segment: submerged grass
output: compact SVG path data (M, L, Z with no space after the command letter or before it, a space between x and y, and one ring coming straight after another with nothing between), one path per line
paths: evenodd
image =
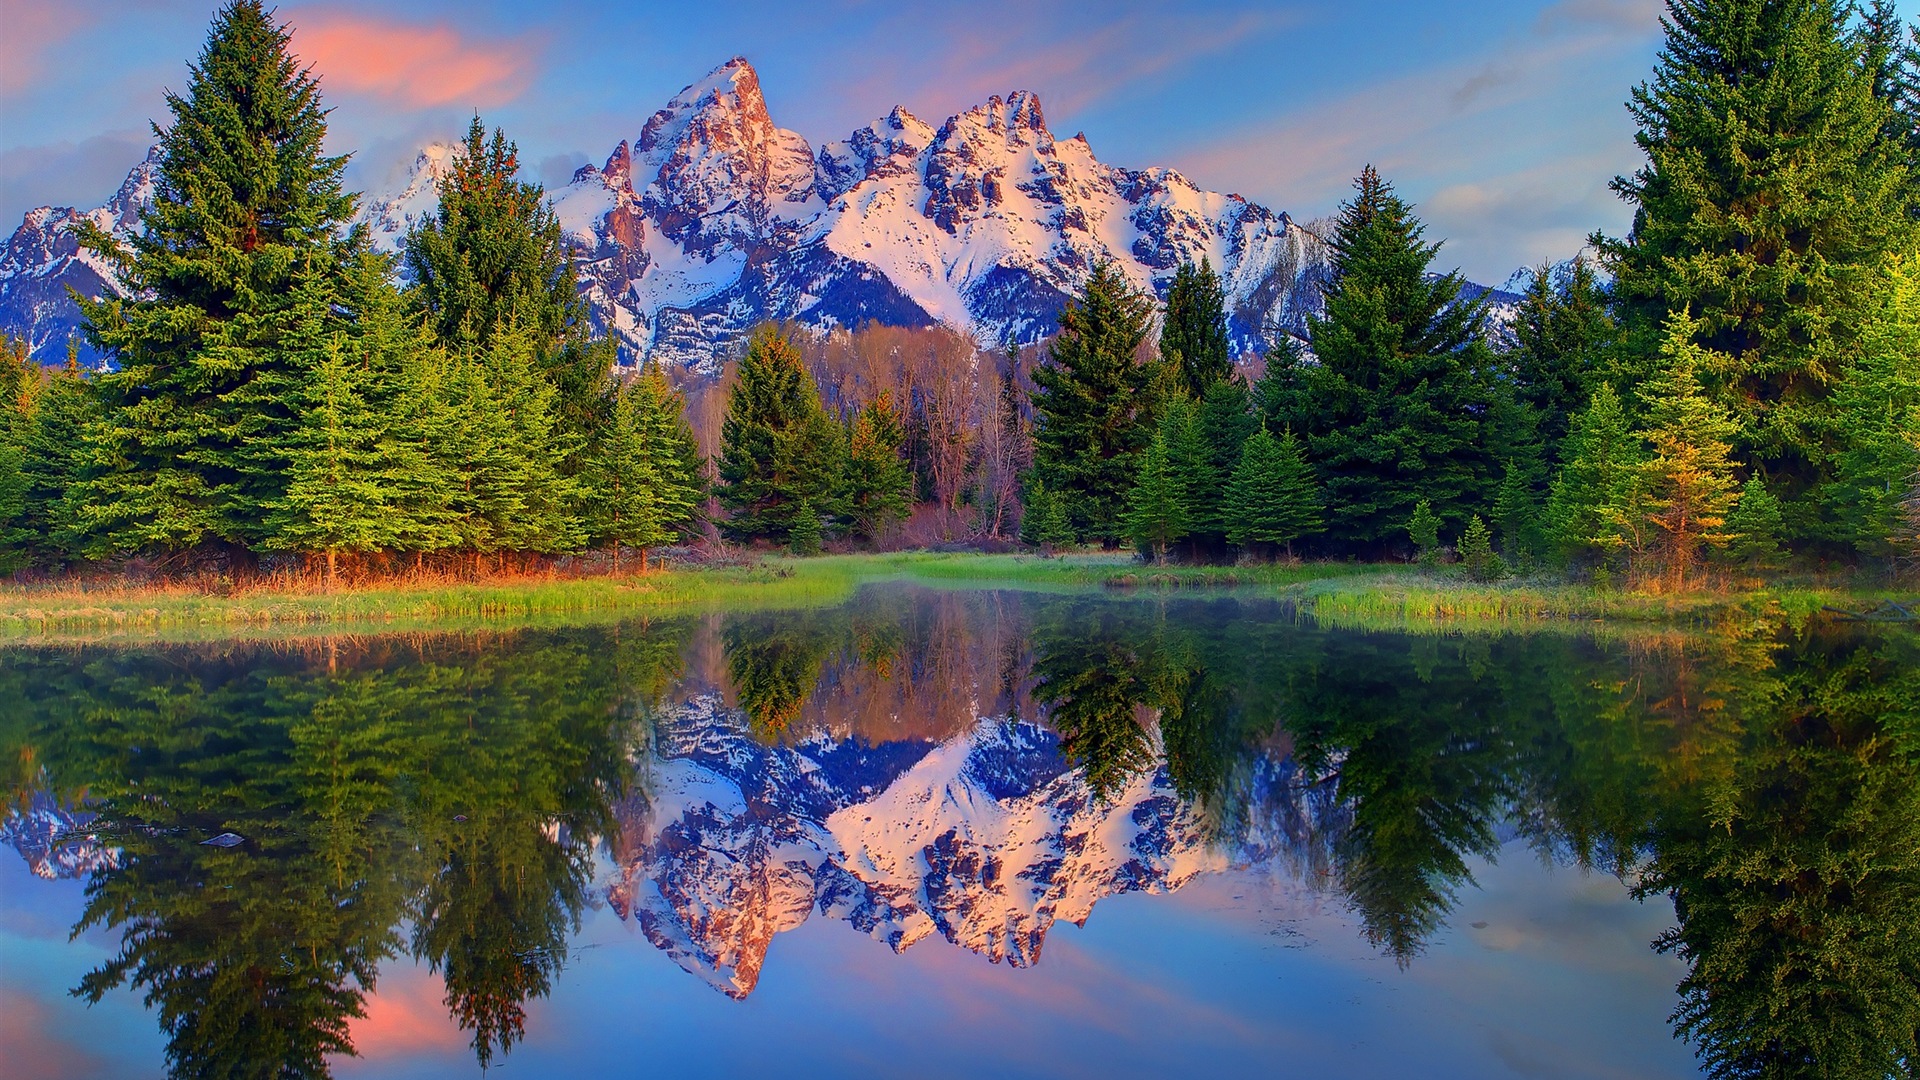
M612 621L652 611L724 608L794 608L839 603L865 583L900 579L933 586L1141 595L1218 593L1289 600L1323 624L1356 628L1487 628L1605 622L1701 627L1768 611L1800 616L1827 606L1865 606L1895 594L1886 590L1812 585L1663 596L1546 582L1479 584L1404 567L1341 563L1152 567L1120 554L1079 553L1058 557L925 552L793 559L769 557L751 566L661 568L647 574L585 577L532 576L472 582L386 583L333 590L296 580L262 583L219 592L178 586L152 587L76 584L0 587L0 638L16 640L134 637L223 637L306 632L343 633L514 627Z

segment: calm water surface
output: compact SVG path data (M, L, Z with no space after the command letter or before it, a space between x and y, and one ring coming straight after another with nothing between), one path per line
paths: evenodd
M836 609L687 616L584 630L174 646L0 650L0 760L11 794L0 867L0 1071L9 1077L518 1075L1061 1076L1271 1075L1481 1077L1892 1076L1913 1059L1920 1000L1920 634L1780 619L1698 634L1437 636L1319 628L1266 601L1114 599L879 587Z

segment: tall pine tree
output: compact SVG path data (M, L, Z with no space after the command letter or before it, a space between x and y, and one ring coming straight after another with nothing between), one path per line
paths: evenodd
M1793 533L1806 539L1820 530L1811 493L1825 476L1836 434L1831 396L1844 371L1845 352L1882 257L1903 247L1913 234L1906 153L1885 138L1891 114L1844 23L1851 6L1834 0L1669 0L1666 42L1652 79L1635 89L1629 106L1647 163L1613 187L1635 207L1634 226L1625 239L1594 238L1612 272L1631 346L1650 363L1661 350L1670 313L1687 312L1695 321L1696 343L1725 360L1698 373L1705 391L1738 422L1738 448L1775 482Z
M1632 522L1635 552L1652 563L1650 569L1671 589L1684 590L1704 548L1722 549L1731 537L1725 523L1740 496L1729 451L1738 428L1726 411L1703 390L1697 373L1710 361L1705 350L1693 343L1699 328L1682 316L1671 320L1663 350L1661 368L1641 389L1645 427L1639 434L1652 452L1639 466L1633 503L1640 511L1637 521Z
M1501 415L1492 378L1493 356L1482 340L1483 304L1462 297L1459 273L1431 277L1427 272L1440 246L1423 242L1424 226L1370 165L1356 181L1357 196L1343 206L1334 239L1332 276L1325 288L1326 316L1310 320L1311 345L1318 364L1282 363L1264 394L1271 419L1298 432L1326 487L1329 534L1334 540L1362 548L1382 549L1395 540L1416 503L1425 499L1443 520L1460 522L1486 502L1496 486L1505 437L1494 421Z
M729 397L721 431L720 502L729 514L725 530L738 539L767 539L788 544L794 529L802 529L804 540L813 540L821 517L838 512L845 456L840 426L825 414L817 387L792 340L769 325L754 332L739 367L738 380Z
M1169 445L1169 427L1177 432L1186 430L1187 424L1163 424L1155 432L1140 459L1140 470L1129 498L1125 522L1129 538L1144 551L1149 551L1156 560L1164 560L1170 547L1185 538L1188 531L1188 490L1186 480L1174 460Z
M1255 432L1246 442L1241 461L1233 473L1227 493L1225 514L1230 542L1242 546L1267 545L1284 547L1291 557L1293 541L1319 533L1324 525L1322 491L1304 451L1290 430L1277 441L1264 428Z
M316 80L290 53L288 28L276 24L258 0L233 0L218 12L184 94L167 94L172 126L153 127L160 146L152 204L142 212L143 229L126 250L98 230L84 232L81 242L113 260L127 289L123 297L81 302L90 342L114 361L96 381L107 410L94 433L94 474L83 482L86 523L105 550L184 549L214 541L245 545L263 538L265 513L284 491L285 462L260 462L259 453L284 445L294 423L288 391L299 381L285 346L296 276L332 277L359 235L346 232L355 204L340 182L347 159L322 153L327 121Z
M1233 361L1223 286L1205 257L1197 267L1189 262L1181 263L1169 288L1159 344L1160 355L1167 363L1177 363L1180 380L1187 394L1197 401L1202 400L1210 387L1233 376Z
M1050 492L1060 501L1077 535L1114 547L1123 536L1126 500L1138 473L1138 458L1150 438L1155 365L1141 363L1139 353L1149 331L1153 312L1151 300L1131 287L1112 262L1095 264L1080 298L1069 304L1059 317L1060 331L1046 360L1034 369L1034 468Z
M889 394L883 393L859 411L849 426L845 497L854 532L870 542L880 539L891 525L905 518L909 512L913 485L913 475L903 455L905 429Z

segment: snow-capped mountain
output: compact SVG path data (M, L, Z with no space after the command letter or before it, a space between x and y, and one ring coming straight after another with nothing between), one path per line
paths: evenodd
M26 805L9 807L0 822L0 843L15 849L35 876L49 880L86 877L99 870L118 868L121 851L81 832L92 818L92 814L62 805L45 792L37 790Z
M1123 892L1171 893L1201 873L1248 865L1295 868L1303 880L1322 880L1305 869L1330 863L1329 844L1347 814L1328 785L1301 784L1290 762L1261 761L1248 778L1251 809L1226 837L1174 791L1163 769L1143 773L1105 802L1096 801L1082 776L1063 759L1053 733L1029 722L987 717L944 742L914 740L877 744L819 736L788 745L767 746L753 738L745 720L713 693L697 697L661 720L644 785L649 795L624 812L609 905L682 967L735 999L752 993L773 935L795 928L815 914L842 921L900 951L934 935L995 961L1023 967L1038 962L1047 932L1060 919L1083 925L1098 901Z
M982 343L1034 340L1052 331L1058 312L1097 260L1112 259L1136 285L1162 294L1180 262L1208 258L1224 280L1236 342L1242 350L1262 351L1281 333L1301 331L1327 273L1327 247L1316 230L1235 195L1206 192L1172 169L1131 170L1102 163L1082 136L1056 140L1033 93L997 97L934 126L899 108L842 138L817 147L774 122L751 64L736 57L682 91L598 166L586 166L550 196L574 246L594 319L618 338L628 359L646 355L707 370L756 322L781 318L816 327L945 323L971 330ZM106 268L74 250L69 222L86 215L127 234L151 188L151 154L107 207L81 215L67 208L33 210L0 257L0 329L27 336L42 360L57 359L78 319L64 286L95 295L115 286ZM412 224L437 204L437 183L453 148L439 143L423 149L402 191L366 197L360 217L379 246L393 251Z
M132 170L114 196L103 207L83 212L67 207L42 207L28 212L0 253L0 332L26 340L34 356L48 364L65 360L69 339L78 335L81 314L67 292L69 286L83 295L96 298L121 291L114 269L93 252L81 250L73 230L84 220L124 241L138 231L140 211L151 202L158 151L157 146ZM81 343L83 359L94 355Z

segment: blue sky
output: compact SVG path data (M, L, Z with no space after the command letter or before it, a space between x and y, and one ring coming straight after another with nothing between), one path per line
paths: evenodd
M1130 167L1172 165L1200 183L1309 218L1332 210L1363 163L1376 162L1448 242L1440 260L1495 282L1520 264L1569 255L1591 229L1624 230L1628 216L1605 182L1638 163L1623 100L1657 53L1662 0L1482 0L1466 4L1395 0L1201 0L1197 2L986 0L966 4L825 0L810 4L749 0L652 3L393 0L281 4L278 14L295 27L295 50L317 61L332 112L332 145L356 153L352 180L374 190L394 181L422 142L459 133L474 109L506 128L544 180L555 184L585 160L599 161L680 88L736 53L758 68L775 121L821 144L901 104L932 124L995 93L1036 90L1057 135L1085 132L1101 160ZM39 204L95 205L108 196L146 145L145 121L163 116L162 87L181 88L215 5L206 0L0 1L0 225Z

